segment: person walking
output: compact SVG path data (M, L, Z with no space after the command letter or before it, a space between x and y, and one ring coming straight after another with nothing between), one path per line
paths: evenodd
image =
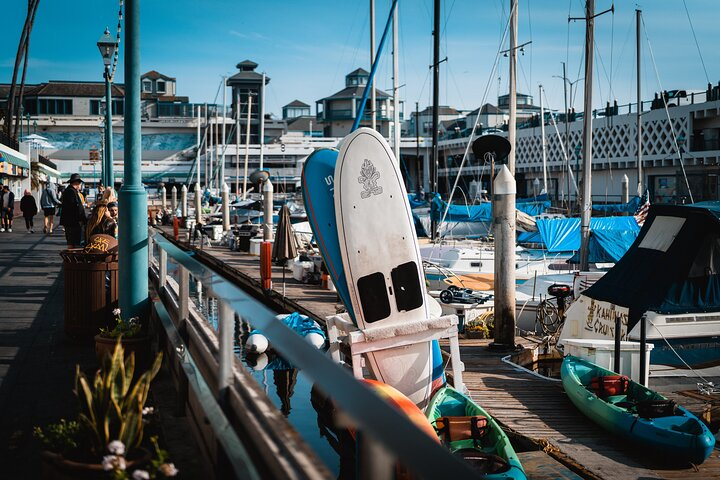
M40 201L40 206L43 210L44 216L44 225L43 232L47 234L53 234L54 218L56 211L56 207L61 205L56 192L55 187L52 183L47 182L45 188L43 189Z
M80 193L83 181L78 173L73 173L69 180L69 186L64 191L61 198L61 203L62 213L60 219L60 225L64 226L66 241L69 248L77 248L81 246L82 234L82 227L87 222L87 218L82 197Z
M36 201L32 194L30 190L26 189L22 198L20 202L20 210L22 211L28 233L34 233L34 224L33 220L34 216L38 213L38 209Z
M14 202L15 200L14 193L9 190L9 185L4 185L0 199L0 209L1 219L0 232L12 232L12 223L14 212Z

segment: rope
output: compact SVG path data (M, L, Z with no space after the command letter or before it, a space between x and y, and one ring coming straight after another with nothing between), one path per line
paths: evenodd
M448 198L448 202L441 220L440 225L444 222L449 210L455 190L457 186L471 146L473 137L477 128L481 115L478 113L474 124L470 134L470 138L466 146L458 172L454 182L453 187ZM486 99L489 91L490 85L494 77L498 62L501 56L501 50L509 30L510 22L513 12L511 13L505 27L500 45L496 53L496 55L487 84L486 85L480 105L484 105ZM513 3L513 8L517 9L517 3Z
M691 367L680 355L673 347L669 342L660 329L658 329L652 321L648 319L646 319L656 330L660 335L667 345L671 350L684 365L694 374L704 382L702 383L698 383L698 388L702 390L702 386L703 387L709 386L711 390L714 390L714 383L709 381L698 372Z
M698 40L695 31L688 9L687 5L685 0L683 0L684 7L690 26L698 53L700 57L701 62L706 78L707 83L711 83L709 77L706 67L703 56L700 49Z
M570 178L575 190L576 195L579 194L578 186L573 173L569 162L569 158L567 154L567 149L562 137L558 129L557 124L555 120L555 115L550 115L551 120L559 142L562 148L562 153L566 163ZM547 105L549 110L552 111L552 108L543 90L543 96ZM570 192L568 192L568 197L569 199Z
M663 102L664 109L671 131L673 143L678 154L680 165L691 202L691 203L695 203L693 197L686 172L677 140L677 136L673 124L669 115L669 112L665 95L661 95ZM644 31L653 67L661 92L664 92L660 79L652 48L644 18L645 17L641 17Z
M110 75L110 82L113 82L117 67L119 56L119 46L120 48L122 25L124 0L119 0L118 22L117 24L116 47L114 55L113 63Z

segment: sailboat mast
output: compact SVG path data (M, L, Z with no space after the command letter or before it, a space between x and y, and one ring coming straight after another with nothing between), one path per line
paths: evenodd
M243 174L243 188L242 199L245 200L247 195L247 182L248 174L249 152L249 148L251 133L251 123L252 101L252 97L249 93L247 97L248 101L247 122L246 132L245 147L244 176Z
M440 27L440 0L434 0L434 6L433 47L433 96L432 119L432 151L431 174L431 192L436 193L438 190L438 167L439 163L438 154L438 126L439 120L438 113L439 95L439 85ZM431 239L435 240L437 232L437 221L431 213Z
M586 0L586 7L585 67L584 94L583 135L583 193L581 213L581 234L580 267L581 271L588 271L590 223L592 205L591 192L592 170L592 105L594 41L594 0Z
M370 0L370 63L371 69L375 62L375 45L376 41L375 32L375 0ZM373 130L377 130L376 119L376 92L373 85L371 92L371 106L370 110L371 120L371 125Z
M220 176L219 183L218 185L221 189L225 182L225 154L227 141L226 140L226 126L225 121L227 113L226 108L227 101L226 99L227 87L226 82L228 77L224 76L222 77L223 101L223 108L222 115L223 119L222 128L222 139L223 149L221 153Z
M543 193L548 193L547 176L547 163L545 130L544 117L543 90L543 86L539 84L540 108L540 125L541 131L542 153L543 179Z
M260 92L260 103L259 107L260 121L260 126L259 147L260 151L259 158L259 169L264 171L264 140L265 132L264 134L265 126L264 112L265 110L265 95L266 75L264 71L262 74L262 80Z
M517 50L517 24L518 20L517 5L517 0L510 0L511 17L510 24L509 71L509 109L508 132L508 140L511 145L511 150L508 156L507 161L508 168L513 176L515 175L515 156L516 134L517 91L516 86Z
M567 86L568 80L566 74L566 63L562 61L563 69L564 104L565 116L564 122L565 124L565 133L564 144L567 172L567 201L566 203L568 214L569 215L571 211L570 196L571 189L570 182L570 171L569 150L569 112L568 105Z
M393 14L393 102L393 149L396 161L400 166L400 119L399 82L399 55L398 48L399 44L398 40L399 30L398 16L399 18L398 8L396 7Z
M637 9L636 12L636 60L637 94L637 173L638 177L637 186L637 196L643 196L643 182L642 159L642 109L641 86L641 62L640 58L641 48L641 10Z

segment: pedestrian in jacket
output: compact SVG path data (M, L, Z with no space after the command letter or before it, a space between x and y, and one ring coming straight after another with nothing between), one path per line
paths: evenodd
M9 185L4 185L0 199L0 218L1 222L0 227L0 232L12 232L12 223L14 212L14 202L15 200L14 193L9 190Z
M54 218L56 211L56 207L60 205L60 200L59 200L54 186L52 183L48 182L42 192L40 200L40 205L44 213L44 225L43 232L47 234L53 234Z
M81 246L82 234L82 230L83 226L87 221L83 200L80 193L83 182L79 174L75 173L70 176L69 187L64 190L61 199L61 205L62 211L60 219L60 224L64 227L65 231L66 241L69 248L77 248Z
M38 213L38 209L37 204L35 199L31 194L30 190L26 189L22 198L20 202L20 208L23 214L23 215L28 233L34 233L34 225L33 220L34 216Z

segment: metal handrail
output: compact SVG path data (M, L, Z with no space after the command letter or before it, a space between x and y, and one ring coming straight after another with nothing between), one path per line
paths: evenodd
M155 306L160 322L164 328L169 342L177 353L178 360L187 378L189 387L193 390L198 402L203 408L205 417L215 433L221 446L226 453L229 462L237 478L260 480L262 477L253 463L250 455L237 435L213 394L212 389L205 380L172 321L165 307L161 302L157 302Z
M232 349L223 348L223 344L231 341L232 328L224 327L222 322L232 320L232 315L223 314L223 309L233 310L266 335L282 356L302 370L321 390L332 395L333 400L352 421L357 428L385 447L413 472L424 478L477 478L477 474L465 463L441 446L367 387L358 382L347 370L316 349L275 317L275 313L245 292L193 258L191 253L182 250L163 237L155 229L150 229L150 238L161 250L160 272L165 272L167 267L162 265L169 257L186 269L222 302L219 331L220 356L220 383L224 372L231 372L234 359Z

